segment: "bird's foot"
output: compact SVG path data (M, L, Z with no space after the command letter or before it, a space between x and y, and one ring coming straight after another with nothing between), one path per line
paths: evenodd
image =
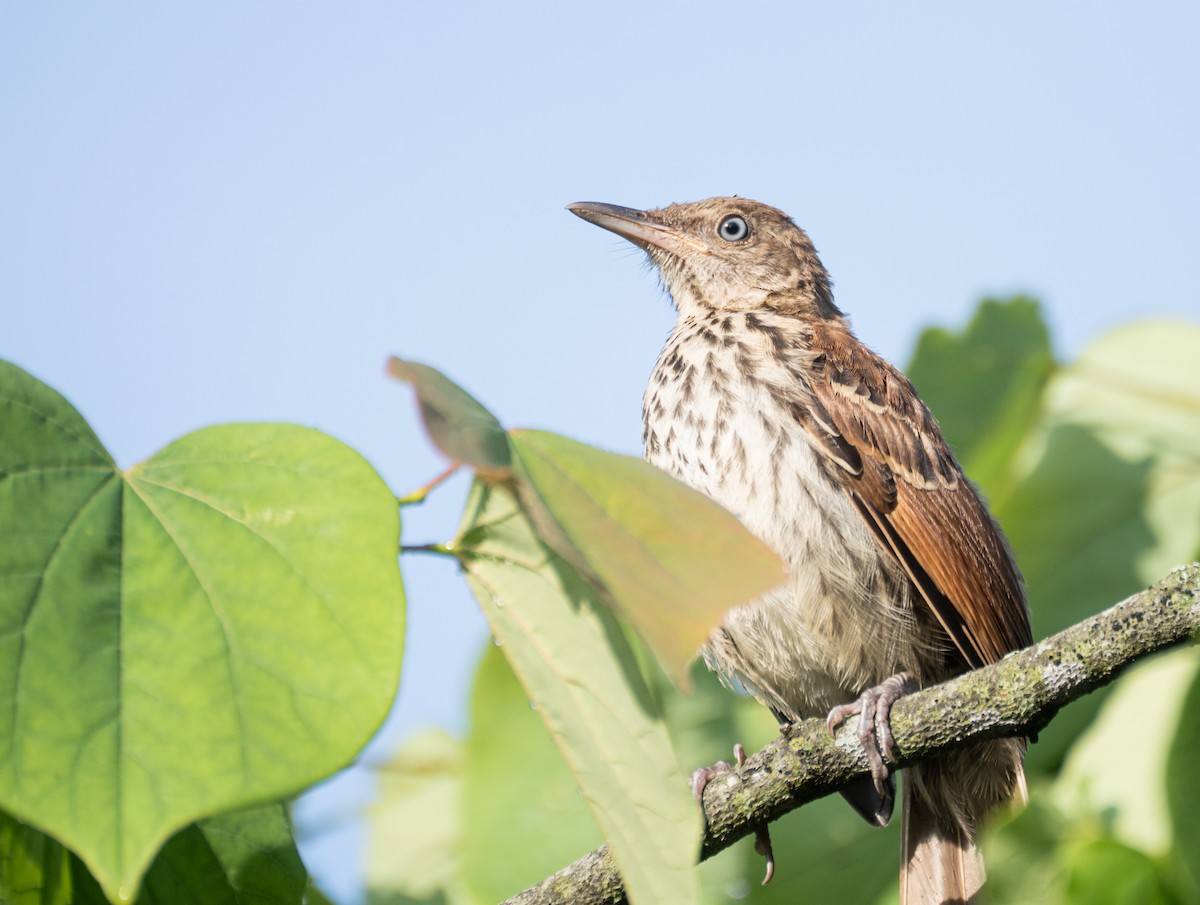
M724 761L719 761L711 765L694 770L689 779L689 783L694 799L703 806L703 796L705 788L713 779L731 772L734 768L728 763ZM734 754L739 768L745 763L745 748L740 743L734 745Z
M885 759L895 762L894 741L890 727L890 712L893 705L899 698L916 690L918 686L914 677L909 673L900 673L887 679L879 685L865 690L856 701L834 707L827 716L827 725L831 733L848 717L856 714L860 716L856 734L866 755L876 791L887 800L891 795L888 779L890 774Z
M693 796L702 808L704 791L709 782L718 777L732 772L735 767L722 760L712 765L695 770L691 775L689 781ZM768 826L765 822L755 829L755 851L764 857L766 864L765 874L762 885L769 883L774 876L775 862ZM744 746L739 743L734 745L734 755L737 769L741 769L747 760Z

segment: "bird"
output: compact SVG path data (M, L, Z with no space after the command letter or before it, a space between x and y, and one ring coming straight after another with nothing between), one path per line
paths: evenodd
M872 771L842 793L869 822L884 826L891 817L896 786L886 762L893 754L889 715L898 696L997 660L1032 641L1024 579L1004 534L952 452L929 410L904 374L861 342L834 301L831 279L808 235L779 209L735 195L644 210L597 202L571 203L568 210L645 250L676 310L676 320L654 367L643 400L643 448L647 460L724 505L789 565L789 582L764 597L732 608L704 642L703 658L727 683L741 687L773 712L783 730L802 718L825 717L831 730L854 713L859 715L858 732ZM904 777L900 885L902 902L915 905L975 902L986 876L977 842L984 817L1006 801L1024 799L1024 738L981 743L910 767Z

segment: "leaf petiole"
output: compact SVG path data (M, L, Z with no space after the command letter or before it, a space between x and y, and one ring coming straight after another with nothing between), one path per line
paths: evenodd
M406 495L398 498L398 502L401 507L423 503L430 492L450 477L461 467L461 463L455 463L425 484Z
M450 544L432 543L427 544L409 545L401 545L400 550L401 553L425 553L443 556L456 557L456 553Z

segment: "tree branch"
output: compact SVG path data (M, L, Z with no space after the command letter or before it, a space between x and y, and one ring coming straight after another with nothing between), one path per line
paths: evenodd
M1141 657L1200 635L1200 562L1176 569L1156 585L1099 614L994 664L898 700L891 717L898 768L939 753L993 738L1036 735L1067 704L1112 681L1123 670ZM827 794L870 772L856 737L854 717L831 738L822 720L806 720L747 760L743 768L709 784L703 798L708 827L700 858L706 859L754 831L757 826ZM623 884L606 846L602 846L545 880L508 900L502 905L615 905L625 902Z

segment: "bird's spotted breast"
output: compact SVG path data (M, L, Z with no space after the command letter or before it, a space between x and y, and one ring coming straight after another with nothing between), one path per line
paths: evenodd
M659 358L644 399L644 446L648 460L720 502L783 557L793 571L791 583L756 606L733 609L705 652L722 673L743 683L777 712L795 717L820 713L894 672L898 662L916 667L909 586L895 565L885 556L844 493L829 476L830 465L813 449L811 435L800 419L808 401L804 371L812 357L803 327L793 318L763 312L681 317ZM857 636L884 643L844 643Z

